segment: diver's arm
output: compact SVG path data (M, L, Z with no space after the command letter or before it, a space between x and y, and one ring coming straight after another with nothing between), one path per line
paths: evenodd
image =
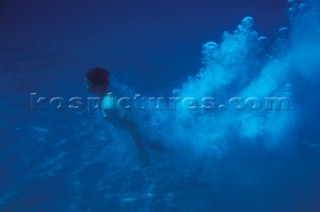
M111 118L115 116L119 113L118 112L115 107L115 97L106 95L106 96L103 97L101 104L102 114L104 118L113 119ZM110 121L114 122L111 120L110 120Z

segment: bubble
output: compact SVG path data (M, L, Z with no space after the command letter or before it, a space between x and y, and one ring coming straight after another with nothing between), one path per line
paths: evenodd
M288 0L288 3L292 4L296 2L295 0Z
M204 44L203 47L203 51L213 51L219 47L219 45L217 43L213 42L208 42Z
M203 61L204 64L210 63L210 61L211 61L215 58L216 58L218 54L218 50L219 46L217 43L213 42L209 42L205 43L202 47Z
M268 43L268 38L264 36L262 36L257 39L259 44L262 46L266 46Z
M252 31L250 35L250 39L253 40L257 39L259 35L260 34L256 31Z
M283 27L279 28L278 32L281 33L287 33L289 29L287 28L289 27Z
M288 12L290 16L295 15L297 11L296 8L292 7L291 6L288 10Z
M248 16L244 18L243 18L240 25L242 27L240 28L248 29L252 29L254 24L254 19L252 17Z
M229 36L230 38L230 36L229 32L225 31L224 31L222 36L223 40L226 40Z
M287 83L285 86L285 90L288 92L290 92L292 89L292 84L291 83Z
M177 95L181 92L180 91L179 89L174 89L172 92L172 94Z
M265 42L269 39L265 36L262 36L258 38L258 42Z
M292 92L292 84L291 83L287 83L284 88L284 93L286 96L290 96Z
M287 37L289 33L289 28L287 27L281 27L280 29L279 27L278 34L279 38L283 39L287 38Z
M306 11L308 8L308 4L304 3L301 3L298 8L299 8L300 11Z

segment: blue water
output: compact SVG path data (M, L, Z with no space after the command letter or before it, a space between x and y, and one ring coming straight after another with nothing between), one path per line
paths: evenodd
M95 1L66 1L46 2L34 0L29 1L0 1L0 91L1 95L0 146L0 211L251 211L320 211L320 124L319 120L320 44L320 6L317 0L298 2L250 0L201 1ZM86 110L78 111L67 110L57 111L53 109L32 111L30 93L37 92L39 96L68 98L74 96L86 97L84 74L88 69L98 66L108 68L121 85L125 85L122 90L129 95L139 93L148 96L181 97L214 97L221 103L232 97L286 97L291 101L289 110L272 111L264 110L195 110L155 110L137 111L136 121L145 138L144 143L150 158L149 164L143 163L126 129L118 128L103 118L99 111L89 115Z

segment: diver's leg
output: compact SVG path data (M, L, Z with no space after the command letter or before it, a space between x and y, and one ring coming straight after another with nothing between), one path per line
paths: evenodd
M149 161L149 156L145 148L143 141L143 136L142 136L140 131L138 127L135 122L126 118L125 120L125 124L127 128L129 133L132 138L140 156L144 163L148 163Z

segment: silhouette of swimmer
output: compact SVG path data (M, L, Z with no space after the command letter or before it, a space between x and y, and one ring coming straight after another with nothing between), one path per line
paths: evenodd
M110 82L110 72L103 68L93 68L86 73L87 89L88 93L92 93L102 97L101 105L103 116L108 120L116 127L124 128L128 131L138 151L140 157L146 164L149 160L149 156L144 146L143 137L137 125L134 120L125 114L121 114L121 111L114 107L114 104L111 104L110 98L116 98L107 94L110 92L115 93L116 89L113 88Z

